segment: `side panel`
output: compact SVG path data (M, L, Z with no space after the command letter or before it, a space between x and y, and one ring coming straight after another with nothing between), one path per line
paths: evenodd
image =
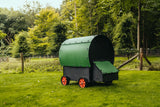
M93 75L92 73L93 77L93 81L99 82L103 82L103 77L102 72L98 69L96 65L94 63L93 70Z
M79 67L90 67L89 56L89 47L90 43L83 43L79 44L65 44L61 46L59 53L59 57L61 65L64 66Z
M105 82L109 81L118 80L118 72L108 73L103 73L100 68L98 68L94 63L93 70L93 81L101 82ZM106 67L106 69L107 69L107 68Z
M63 67L63 76L66 76L70 78L70 80L78 81L80 78L84 78L88 79L88 82L90 82L90 68L88 67Z

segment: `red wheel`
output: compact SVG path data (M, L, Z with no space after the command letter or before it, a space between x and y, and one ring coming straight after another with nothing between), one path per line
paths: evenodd
M64 76L62 76L61 81L62 85L64 85L64 86L69 84L69 78Z
M80 78L79 81L79 85L82 89L83 88L87 87L87 80L83 78Z

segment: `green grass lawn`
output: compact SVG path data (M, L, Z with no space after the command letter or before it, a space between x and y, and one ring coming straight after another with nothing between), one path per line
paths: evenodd
M0 73L0 107L56 107L61 106L80 107L84 106L85 107L98 107L96 106L105 107L103 106L112 107L128 107L133 106L133 107L137 106L148 107L160 107L160 72L156 71L119 71L119 80L113 81L113 84L109 86L106 86L100 83L94 86L91 86L83 89L79 88L77 82L71 82L71 84L67 86L61 86L60 79L62 75L62 71L59 72L34 73L16 74L8 74Z

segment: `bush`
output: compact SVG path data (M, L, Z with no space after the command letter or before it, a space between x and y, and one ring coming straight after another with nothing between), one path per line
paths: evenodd
M38 72L51 72L58 71L62 71L62 67L59 62L58 58L53 58L49 59L33 59L29 60L29 58L26 63L25 61L25 67L24 71L27 73ZM15 62L9 62L3 63L3 67L1 68L0 66L0 68L3 72L4 73L17 73L21 72L21 62L19 61ZM2 62L0 65L1 67Z

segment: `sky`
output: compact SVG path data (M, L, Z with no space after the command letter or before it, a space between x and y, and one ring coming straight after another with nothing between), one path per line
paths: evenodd
M0 8L6 8L10 9L13 8L15 10L20 10L18 9L23 8L23 5L27 3L26 2L38 1L41 5L43 7L47 6L47 5L51 6L55 8L60 8L60 4L61 5L63 0L0 0Z

